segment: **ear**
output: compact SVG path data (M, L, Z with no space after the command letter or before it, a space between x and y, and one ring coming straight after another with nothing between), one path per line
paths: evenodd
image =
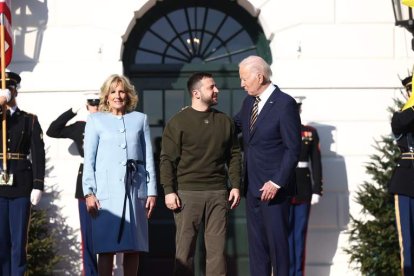
M199 90L195 89L191 91L193 92L192 93L193 97L197 98L198 100L200 97L200 95Z
M257 76L258 80L260 84L264 84L264 76L263 75L259 73Z

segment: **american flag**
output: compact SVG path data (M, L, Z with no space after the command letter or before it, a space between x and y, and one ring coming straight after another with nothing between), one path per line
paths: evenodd
M4 30L5 36L5 61L6 67L10 64L12 56L12 49L13 45L12 34L11 25L12 21L11 12L10 7L11 9L11 0L0 0L0 15L2 20L1 20L0 24L4 26L5 32Z

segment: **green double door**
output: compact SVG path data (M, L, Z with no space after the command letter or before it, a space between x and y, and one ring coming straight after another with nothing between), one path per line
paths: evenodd
M159 66L151 65L138 68L129 76L139 93L139 103L138 110L147 114L149 118L157 175L158 190L159 194L155 211L149 225L150 252L142 255L140 261L140 275L172 275L175 250L175 227L172 212L165 207L163 190L159 182L159 158L162 133L165 125L171 117L184 107L191 104L191 100L186 88L186 83L189 76L194 72L203 70L212 73L219 90L219 103L215 108L226 113L230 116L234 116L239 110L246 93L241 89L237 66L231 65L214 65L204 66L187 64L179 67L171 66ZM228 275L249 275L248 264L248 250L244 198L237 209L230 211L227 244ZM204 251L202 230L199 236L195 263L196 275L204 275Z

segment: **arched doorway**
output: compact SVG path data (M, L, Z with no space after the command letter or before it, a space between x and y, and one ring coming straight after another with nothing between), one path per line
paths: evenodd
M124 45L123 57L124 73L132 80L139 92L140 99L139 110L149 115L156 161L158 161L160 140L165 123L183 107L189 104L189 96L186 90L186 79L195 71L207 71L212 73L220 91L218 109L232 116L237 113L246 94L240 87L238 72L238 64L243 58L253 54L262 56L271 64L271 55L267 40L256 18L252 16L235 1L225 0L164 1L159 1L141 17L137 19ZM165 208L162 189L159 185L159 198L157 207L150 224L150 253L141 262L142 273L150 275L171 275L174 255L174 226L172 214ZM230 212L228 246L228 275L248 275L247 240L245 225L244 205ZM203 275L199 268L196 275ZM203 267L198 262L196 267Z

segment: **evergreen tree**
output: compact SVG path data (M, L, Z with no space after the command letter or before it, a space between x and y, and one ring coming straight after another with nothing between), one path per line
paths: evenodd
M395 221L395 215L393 195L389 194L387 186L396 165L396 161L400 153L392 135L388 136L382 136L379 140L375 142L374 149L378 152L370 156L370 160L366 166L366 172L372 177L371 181L366 181L361 185L356 193L355 201L362 207L362 218L351 217L350 229L348 230L349 236L349 246L344 251L350 255L350 261L364 275L381 276L400 275L400 259L398 237ZM395 104L398 109L402 106L402 102L395 99ZM390 113L396 109L389 108Z
M63 275L80 275L79 266L81 258L79 244L77 240L77 233L70 226L60 212L60 208L50 200L60 198L60 193L57 189L56 185L52 185L47 193L44 193L40 206L33 207L31 211L30 226L29 226L27 258L28 264L27 276L34 276Z
M47 191L43 192L42 199L39 204L31 209L31 214L28 237L27 256L28 269L26 275L31 276L66 275L80 275L79 266L81 258L79 244L77 240L77 234L67 222L67 218L62 216L61 211L61 207L55 204L55 200L60 200L60 189L58 183L49 183ZM54 168L48 157L46 160L46 175L50 175ZM49 151L47 147L46 153Z
M27 275L37 275L41 276L52 275L54 267L62 258L57 255L56 244L56 230L51 229L46 210L42 209L32 208L29 231L28 242L28 268Z

